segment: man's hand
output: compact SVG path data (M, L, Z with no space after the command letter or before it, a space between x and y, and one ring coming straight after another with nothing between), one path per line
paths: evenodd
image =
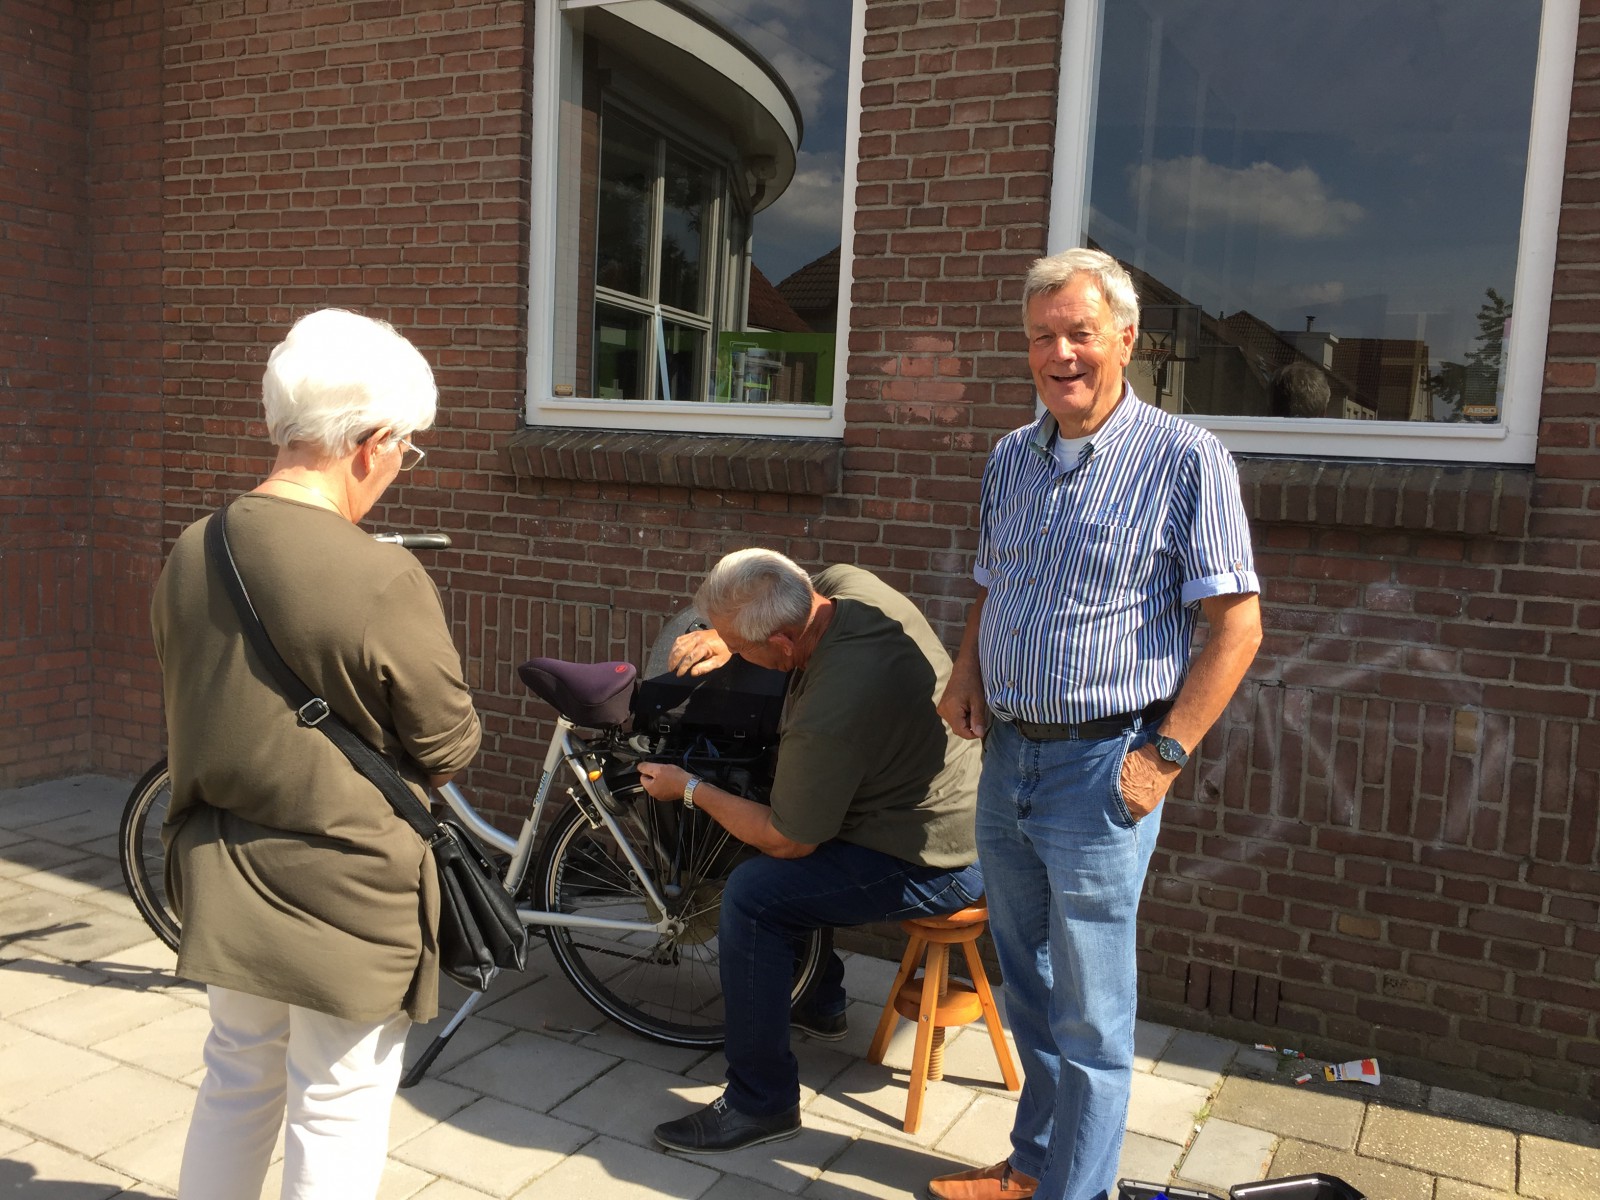
M668 662L668 669L679 675L702 676L728 663L733 655L714 629L690 631L675 640Z
M958 736L968 740L981 739L987 731L989 720L989 710L986 702L981 678L958 671L953 673L937 707L938 713Z
M672 764L656 762L640 762L637 768L643 789L656 800L664 802L681 802L683 790L689 779L689 773L681 767Z
M1121 769L1119 787L1125 804L1131 816L1138 820L1153 812L1161 803L1181 769L1175 764L1162 759L1152 746L1147 744L1126 756Z

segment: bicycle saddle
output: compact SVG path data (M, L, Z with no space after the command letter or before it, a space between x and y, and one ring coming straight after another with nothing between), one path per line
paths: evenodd
M638 672L632 664L620 662L577 664L549 658L537 658L519 665L518 673L523 682L537 695L574 723L585 727L601 727L622 724L630 716L630 702Z

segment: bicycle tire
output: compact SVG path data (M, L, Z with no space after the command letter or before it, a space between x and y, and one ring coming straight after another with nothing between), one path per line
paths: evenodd
M167 760L163 759L150 768L134 786L125 804L119 828L119 860L126 888L142 918L161 941L175 952L179 944L179 918L169 902L165 884L164 850L160 837L160 830L166 816L171 795L171 783Z
M716 931L721 889L736 862L751 853L699 812L692 817L716 832L693 853L679 893L686 922L685 936L674 942L652 935L545 926L546 937L559 967L581 994L611 1020L651 1040L678 1047L717 1048L724 1039ZM535 879L538 901L547 911L655 921L654 907L622 858L608 829L592 827L579 805L573 803L556 819L544 844ZM821 932L812 930L799 953L791 997L799 997L816 975L821 955ZM664 877L660 865L640 852L658 882ZM719 837L727 844L721 849L709 843ZM680 820L686 809L672 809Z

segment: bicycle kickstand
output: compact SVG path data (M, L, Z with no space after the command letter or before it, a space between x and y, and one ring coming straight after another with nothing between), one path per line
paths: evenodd
M472 1011L486 997L487 991L474 991L454 1014L443 1028L403 1076L399 1084L400 1089L410 1088L420 1082L429 1068Z

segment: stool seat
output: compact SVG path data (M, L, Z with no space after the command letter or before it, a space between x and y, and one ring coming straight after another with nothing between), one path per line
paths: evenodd
M975 945L987 926L987 906L982 902L950 914L909 919L900 923L910 939L868 1052L868 1061L881 1064L899 1016L918 1022L903 1129L909 1133L918 1130L927 1081L942 1078L945 1030L984 1018L1007 1090L1019 1090L1020 1080L1002 1029L987 977ZM947 966L951 945L962 945L973 984L950 980ZM919 964L923 975L915 977Z

